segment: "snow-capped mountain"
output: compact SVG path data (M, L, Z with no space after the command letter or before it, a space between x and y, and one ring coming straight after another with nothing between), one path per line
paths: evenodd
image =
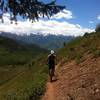
M22 41L23 42L27 42L25 43L32 44L33 43L39 45L39 46L50 50L53 49L58 49L62 47L65 41L67 43L68 42L74 38L76 38L74 36L70 36L58 35L53 35L49 34L44 36L43 34L38 33L36 34L32 33L29 35L18 35L10 33L1 32L0 36L1 35L5 37L8 37L16 40L20 42Z

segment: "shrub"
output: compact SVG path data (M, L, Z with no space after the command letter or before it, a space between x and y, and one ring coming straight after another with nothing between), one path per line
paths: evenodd
M100 50L97 50L93 52L93 55L95 58L100 56Z
M76 62L76 64L80 64L81 62L82 55L81 54L77 54L75 58Z
M96 32L100 31L100 23L98 24L97 25L95 30Z

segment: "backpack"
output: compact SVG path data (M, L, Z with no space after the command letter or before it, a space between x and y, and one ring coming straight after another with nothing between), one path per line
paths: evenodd
M48 64L53 64L54 66L55 62L55 55L50 54L48 57Z

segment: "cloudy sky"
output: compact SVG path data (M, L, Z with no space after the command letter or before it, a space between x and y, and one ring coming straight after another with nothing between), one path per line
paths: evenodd
M1 23L1 19L0 22L0 31L10 32L18 34L24 34L37 33L41 33L45 35L49 34L53 34L60 35L58 34L67 35L72 35L77 36L82 35L86 32L89 32L94 31L96 24L98 24L100 21L100 0L57 0L57 4L63 5L67 8L57 14L51 17L50 19L46 18L42 19L42 18L37 22L32 23L27 20L23 20L19 15L18 18L18 25L12 24L10 24L10 22L9 18L10 18L9 14L4 14L4 23ZM51 1L53 0L41 0L39 1L44 1L46 3Z

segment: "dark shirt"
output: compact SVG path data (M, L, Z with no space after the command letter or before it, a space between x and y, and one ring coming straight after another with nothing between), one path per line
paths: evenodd
M48 64L51 65L55 65L55 62L56 56L52 54L48 55Z

